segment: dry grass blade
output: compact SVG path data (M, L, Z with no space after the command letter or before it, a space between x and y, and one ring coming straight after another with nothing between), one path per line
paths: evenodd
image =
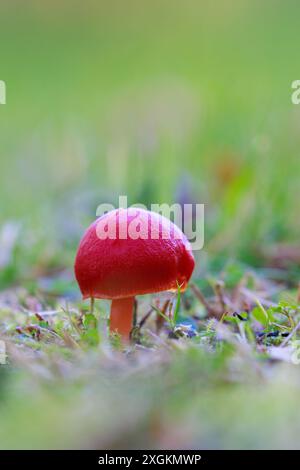
M199 288L195 284L191 284L190 287L196 297L201 303L205 308L209 316L211 316L219 318L222 314L222 312L221 312L210 305Z
M285 339L281 344L280 347L282 348L288 344L288 343L296 332L297 332L300 327L300 321L299 321L296 326L295 326L291 332Z

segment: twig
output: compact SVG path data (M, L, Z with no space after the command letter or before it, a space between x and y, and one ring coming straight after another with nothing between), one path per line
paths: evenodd
M286 346L289 341L297 331L300 327L300 320L291 332L285 339L281 344L280 347L282 347Z
M224 289L224 283L221 281L217 281L214 286L215 293L218 299L222 312L223 314L226 309L226 303L225 301L223 287Z
M134 301L133 314L133 328L136 327L137 323L137 301L135 297Z
M141 328L146 322L152 313L153 312L153 308L151 308L144 316L140 321L139 324L139 328Z
M216 316L216 312L214 308L208 303L201 291L195 284L192 284L190 285L191 289L200 302L201 302L206 309L208 314L214 316Z

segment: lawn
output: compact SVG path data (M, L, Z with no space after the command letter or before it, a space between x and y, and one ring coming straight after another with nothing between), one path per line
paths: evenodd
M9 0L0 3L0 79L6 82L7 103L0 106L0 339L6 343L7 363L0 366L0 449L77 448L163 448L214 449L241 448L299 448L300 336L299 155L300 108L291 103L291 83L299 78L298 29L299 6L296 1L272 2L221 0L217 5L193 0L84 2L63 0L46 2ZM92 314L88 302L83 302L72 270L79 240L95 217L99 203L117 204L119 195L127 195L130 204L139 203L205 203L205 242L202 250L195 252L196 266L187 292L138 297L136 321L130 346L108 336L109 301L97 300ZM176 319L169 322L158 313L167 298L171 298Z

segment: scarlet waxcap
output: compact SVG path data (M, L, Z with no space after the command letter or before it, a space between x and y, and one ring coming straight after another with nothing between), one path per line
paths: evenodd
M119 209L109 212L98 219L88 228L80 243L75 262L75 274L84 299L91 298L117 299L169 290L177 290L178 286L184 291L193 271L195 263L188 240L178 227L169 220L159 214L138 208L131 208L127 209Z

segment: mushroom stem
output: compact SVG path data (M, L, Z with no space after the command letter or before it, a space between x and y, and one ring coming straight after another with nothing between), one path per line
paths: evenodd
M122 341L129 342L130 338L130 333L132 329L133 325L133 319L134 297L125 298L115 299L112 300L110 316L110 333L118 333L121 337Z

